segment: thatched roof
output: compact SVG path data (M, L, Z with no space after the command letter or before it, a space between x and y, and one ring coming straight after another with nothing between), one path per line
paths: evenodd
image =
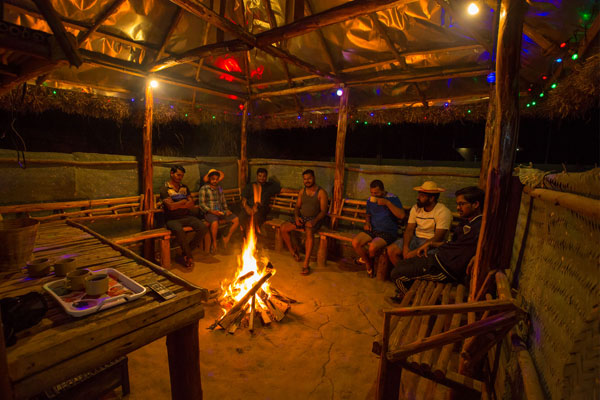
M214 118L238 120L245 100L249 102L254 128L327 125L335 123L338 103L337 88L351 88L350 107L358 123L439 122L458 118L483 119L490 86L487 79L494 70L493 56L498 12L495 0L479 0L480 13L473 18L464 12L468 1L430 0L421 1L401 0L294 0L204 0L102 0L93 2L69 0L6 0L0 31L0 49L3 64L0 68L0 107L37 111L55 107L70 112L120 119L135 118L149 77L161 82L155 93L157 119L188 118L194 124ZM536 98L567 70L580 67L585 54L593 54L599 24L595 0L574 0L555 2L530 2L523 30L521 88L523 104ZM592 92L598 88L597 79L591 79ZM24 91L18 86L25 81L31 86ZM570 59L577 52L581 60Z

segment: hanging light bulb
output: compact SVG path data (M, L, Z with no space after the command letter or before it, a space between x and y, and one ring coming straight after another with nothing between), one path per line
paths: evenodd
M158 86L158 82L156 80L152 80L150 81L150 85L152 88L156 88Z
M468 14L470 15L474 15L478 14L480 10L478 4L477 6L476 2L472 2L468 5L467 10Z

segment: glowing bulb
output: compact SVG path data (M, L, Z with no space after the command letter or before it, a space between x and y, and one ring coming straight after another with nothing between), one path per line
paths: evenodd
M476 3L473 2L468 5L467 11L469 15L475 15L479 13L479 8Z
M573 60L577 60L578 58L578 54L576 53L572 55L571 58Z
M337 96L342 96L343 92L343 91L342 89L338 89L336 92Z
M156 80L152 80L150 81L150 85L152 88L156 88L158 86L158 82Z

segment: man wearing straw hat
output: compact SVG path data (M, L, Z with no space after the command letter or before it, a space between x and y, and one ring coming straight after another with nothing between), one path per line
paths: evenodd
M215 169L210 169L203 179L207 184L201 187L199 193L199 206L205 213L205 220L209 223L212 242L210 251L213 255L217 250L217 239L218 227L220 222L231 222L231 226L228 233L223 238L224 249L226 250L232 235L239 226L239 218L229 210L227 204L222 188L218 183L223 179L224 173Z
M471 259L475 256L482 220L482 213L485 195L484 191L474 185L459 190L455 193L456 197L457 210L463 221L455 230L450 242L443 241L426 243L418 249L418 257L400 260L391 273L391 279L396 283L398 294L390 300L400 302L414 280L421 279L432 281L441 281L462 282L470 272L468 266ZM435 254L427 254L430 247L439 249Z
M444 205L438 202L439 196L446 189L439 187L434 181L426 181L421 185L413 189L418 192L416 204L411 208L407 225L403 237L399 239L387 247L386 251L391 263L395 266L402 259L412 258L417 255L418 248L429 242L440 242L444 239L450 227L452 220L452 215L449 209Z

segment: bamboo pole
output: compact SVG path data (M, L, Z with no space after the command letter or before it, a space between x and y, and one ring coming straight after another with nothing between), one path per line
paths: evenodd
M495 117L493 123L493 141L489 151L490 162L487 174L486 193L482 224L471 282L470 295L475 296L487 272L498 267L497 263L501 258L502 246L499 245L505 237L505 225L509 212L506 199L510 196L510 187L519 129L519 106L518 93L522 27L527 5L524 0L502 0L501 4L497 50L496 69L496 94L492 100L495 104Z
M143 148L142 177L142 189L144 197L144 210L154 209L153 178L152 151L152 135L153 113L153 90L150 81L146 82L145 99L145 109L143 129ZM144 243L144 257L148 259L152 258L153 252L153 240L146 240ZM144 215L143 219L144 223L144 230L148 230L153 229L154 223L154 213Z
M547 189L541 189L539 188L533 189L527 186L523 186L523 191L530 196L552 204L558 206L565 208L574 212L600 221L600 200L594 199L579 195L570 193L566 193Z
M348 109L349 89L344 87L340 101L338 117L338 121L335 158L335 165L334 184L332 204L333 204L333 213L338 214L341 207L344 193L345 153L345 146L348 118Z
M246 100L244 104L243 114L241 128L240 162L239 164L238 179L238 185L241 191L244 188L248 180L248 173L249 165L248 167L247 148L247 134L248 126L250 101Z

